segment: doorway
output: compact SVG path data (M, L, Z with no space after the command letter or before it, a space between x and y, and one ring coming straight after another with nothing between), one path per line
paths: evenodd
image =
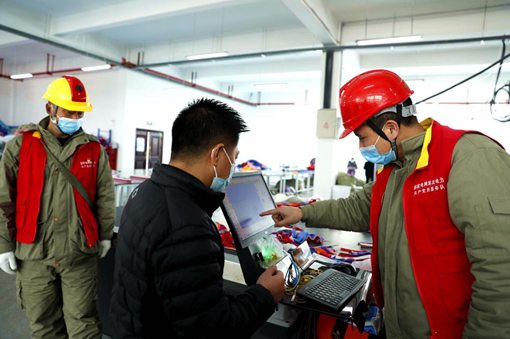
M164 132L152 130L136 129L135 150L135 169L144 169L153 168L156 163L162 163L162 156L163 140Z

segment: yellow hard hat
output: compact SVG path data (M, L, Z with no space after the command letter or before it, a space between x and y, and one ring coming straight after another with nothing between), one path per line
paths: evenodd
M82 82L77 77L67 75L53 81L48 87L46 92L42 98L69 111L87 112L92 111L93 108L91 104L86 90Z

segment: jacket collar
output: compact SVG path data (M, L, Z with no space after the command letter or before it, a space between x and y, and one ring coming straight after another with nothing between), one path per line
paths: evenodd
M429 154L428 147L431 141L434 121L432 118L427 118L427 119L421 122L422 127L426 130L425 137L424 139L420 157L417 163L416 168L417 169L422 169L428 166L429 160Z
M52 153L62 162L66 161L70 157L71 157L79 146L86 144L91 141L98 141L94 136L85 134L82 128L69 137L68 141L63 147L56 137L51 132L47 130L50 120L49 115L41 120L38 124L30 123L25 125L21 125L18 129L19 132L28 131L33 131L38 132L35 137L42 138Z
M428 118L419 124L425 129L425 132L419 134L402 141L402 145L404 156L407 161L416 159L417 155L417 151L421 148L418 159L417 164L415 169L422 169L428 166L429 156L428 147L431 141L432 137L432 127L435 121L431 118ZM402 168L403 161L398 160L393 162ZM384 166L377 171L378 175L386 166Z
M188 195L199 204L201 208L205 210L209 216L220 206L224 198L225 194L216 192L205 186L202 182L192 175L173 166L162 164L156 164L152 172L151 180L157 184L168 187L177 189Z

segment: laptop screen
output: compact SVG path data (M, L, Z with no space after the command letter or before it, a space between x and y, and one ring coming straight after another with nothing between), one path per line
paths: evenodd
M236 239L236 247L244 248L260 237L256 235L265 235L265 231L274 226L274 222L270 216L260 217L259 214L264 211L271 209L276 208L268 187L263 177L258 171L254 173L235 173L229 185L225 191L226 195L222 205L222 209L232 232Z

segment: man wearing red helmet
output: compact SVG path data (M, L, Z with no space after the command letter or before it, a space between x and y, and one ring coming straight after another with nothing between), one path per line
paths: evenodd
M63 76L50 84L42 99L47 99L46 110L48 116L36 124L22 125L18 130L19 134L6 145L0 164L0 268L8 274L16 274L16 280L19 302L29 318L33 338L102 338L102 333L95 301L97 294L97 259L105 256L109 249L115 220L115 199L111 171L106 153L94 136L87 134L81 129L84 113L92 110L88 95L81 81L73 76Z
M329 200L298 208L283 207L260 214L272 215L277 226L304 221L308 227L325 227L353 231L371 231L374 244L372 255L373 285L377 303L382 308L388 338L415 339L510 338L510 217L510 155L495 141L477 132L456 130L441 125L430 118L418 124L410 96L414 93L399 76L387 70L374 70L362 74L352 79L340 89L340 106L344 127L343 138L352 132L359 138L360 150L367 161L386 165L378 174L375 182L367 184L363 189L347 199Z

